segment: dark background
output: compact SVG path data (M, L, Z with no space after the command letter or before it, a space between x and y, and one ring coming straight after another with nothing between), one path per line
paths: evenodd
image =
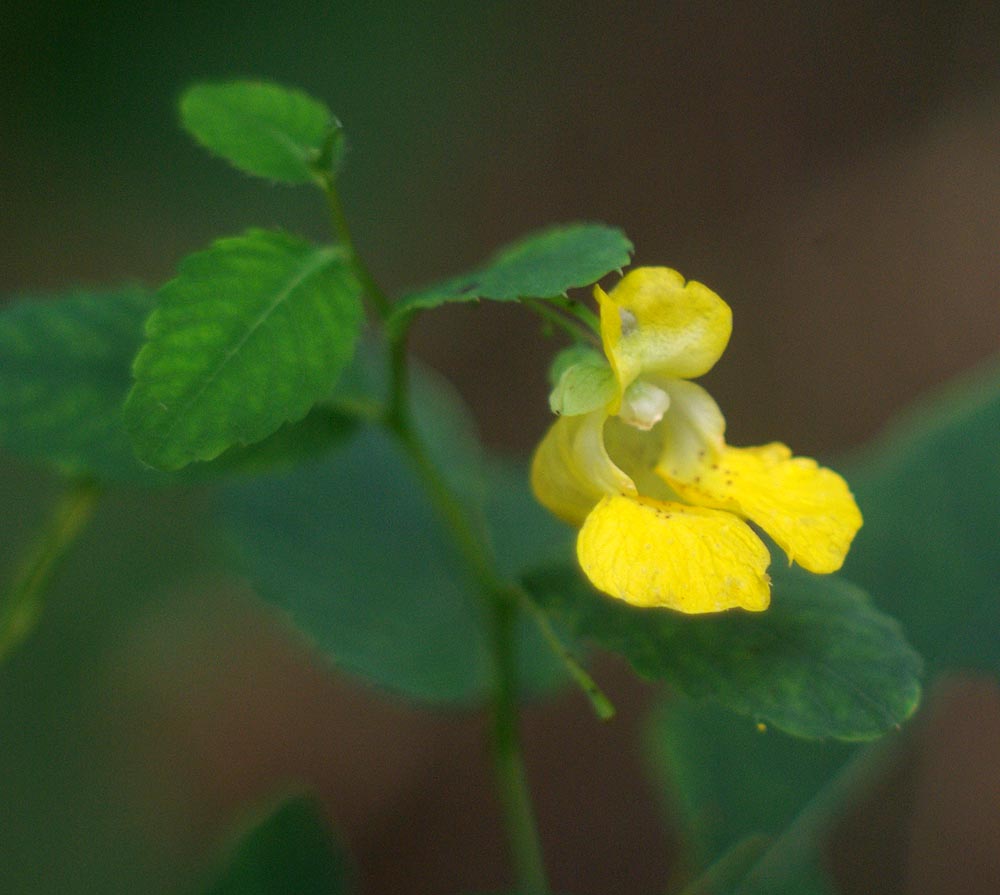
M780 438L802 453L830 457L861 444L913 397L994 353L1000 341L1000 146L1000 7L995 3L410 3L227 4L15 3L0 7L0 265L3 293L42 294L71 285L165 280L183 254L251 225L278 226L325 240L323 204L313 194L253 182L204 155L176 126L175 97L193 80L256 75L295 85L325 99L345 124L351 145L342 187L359 246L390 292L474 265L499 244L548 223L592 218L624 227L637 246L636 263L670 265L716 289L735 309L734 341L707 383L727 414L731 442L742 445ZM123 494L112 499L72 558L35 642L0 676L0 819L0 892L173 891L196 875L237 807L292 776L318 786L360 862L365 892L441 892L497 886L505 873L479 717L428 716L327 674L237 586L224 582L196 536L207 524L201 497ZM947 685L890 782L845 825L837 850L838 874L851 891L909 892L998 890L997 758L1000 703L992 683ZM575 693L528 713L529 763L556 885L577 893L663 891L673 854L635 744L648 694L609 660L600 675L625 710L614 725L599 727ZM415 347L471 401L486 440L501 450L525 455L547 425L545 362L553 347L517 308L482 305L427 314L417 327ZM1 573L40 519L53 482L11 460L0 483Z

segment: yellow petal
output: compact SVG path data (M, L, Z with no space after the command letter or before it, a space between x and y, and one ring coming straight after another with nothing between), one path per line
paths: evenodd
M559 418L550 428L536 450L531 467L531 482L533 490L540 503L563 520L577 526L581 525L589 512L607 493L635 493L635 485L629 477L611 461L604 444L604 425L608 415L603 409L588 414Z
M577 551L582 570L599 590L636 606L669 608L690 614L714 612L738 607L759 612L768 606L770 591L766 569L771 558L764 544L742 520L728 513L671 503L616 495L603 498L589 515L578 536Z
M732 322L730 307L717 295L696 280L685 283L683 276L670 268L645 267L632 270L607 294L598 286L593 290L601 311L601 332L605 350L623 392L641 373L686 379L703 375L714 365L725 349L731 334Z
M667 463L658 470L682 499L698 505L728 510L750 519L767 532L787 554L789 560L812 572L828 574L840 568L863 518L846 483L838 474L807 457L794 457L784 444L773 443L759 447L739 448L725 446L722 450L708 456L700 470L680 476Z

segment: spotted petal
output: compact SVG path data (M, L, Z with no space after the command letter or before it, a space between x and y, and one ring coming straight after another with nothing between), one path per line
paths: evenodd
M701 469L679 477L668 463L658 470L682 499L697 505L727 510L750 519L767 532L787 554L789 560L814 573L832 573L841 567L854 536L862 523L861 514L846 483L838 474L809 458L793 456L788 447L778 442L758 447L736 448L728 446L708 457Z
M577 539L577 555L583 571L599 590L634 605L644 607L664 607L691 614L715 612L737 607L757 611L768 608L770 592L766 569L771 558L765 545L743 521L728 513L645 498L614 495L603 498L586 519Z
M593 293L600 306L601 333L605 351L617 376L622 393L641 374L688 379L701 376L711 368L723 353L731 334L732 318L730 307L717 295L696 280L685 283L683 276L672 269L660 267L642 267L629 272L608 294L596 285Z
M556 516L573 525L580 526L589 512L606 494L617 493L636 494L634 482L609 458L604 441L604 425L608 417L606 411L598 410L584 415L560 417L550 428L536 450L531 467L531 484L537 499Z

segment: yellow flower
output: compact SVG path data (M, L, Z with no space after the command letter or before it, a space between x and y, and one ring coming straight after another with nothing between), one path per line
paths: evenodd
M580 528L576 550L583 571L599 590L634 605L667 607L687 613L715 612L735 607L757 611L766 609L770 600L769 551L745 519L762 528L796 564L818 574L838 570L863 519L842 477L778 443L748 448L730 447L724 440L725 421L713 398L689 379L705 374L722 355L732 331L729 305L707 287L666 268L639 268L626 275L609 294L595 286L605 361L593 358L565 369L553 394L553 407L563 413L540 443L532 462L532 485L538 500L560 518Z

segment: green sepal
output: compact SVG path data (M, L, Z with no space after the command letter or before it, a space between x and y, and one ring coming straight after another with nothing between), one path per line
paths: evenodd
M584 360L574 364L564 370L549 396L549 404L553 413L566 416L581 415L606 406L614 399L617 393L617 381L611 368L605 360L604 359Z
M579 363L587 363L598 364L606 361L604 354L593 347L580 343L576 343L565 348L556 353L549 366L548 373L548 381L553 388L557 385L564 372L571 367Z
M204 147L246 173L290 184L315 182L323 184L339 169L344 143L342 126L324 104L300 91L261 81L236 81L222 84L195 84L183 94L180 101L181 120L185 129Z
M251 230L245 235L222 240L182 261L178 276L159 291L159 303L146 324L147 341L134 360L135 384L125 404L125 421L139 460L160 469L176 469L196 460L211 460L230 447L260 442L285 423L302 419L314 403L326 398L354 351L362 320L360 290L345 252L340 247L318 247L281 232Z
M841 579L788 569L775 570L771 608L761 613L734 611L716 615L686 616L668 610L640 609L594 592L574 567L555 567L527 575L523 583L540 605L574 634L625 656L642 676L665 681L693 698L715 701L736 712L800 737L857 740L872 739L904 722L919 703L921 659L906 642L896 622L874 609L864 593Z
M401 325L412 313L455 302L469 302L481 300L512 301L525 298L550 298L561 295L569 289L590 285L611 271L620 269L629 263L633 246L621 230L597 223L577 223L550 228L530 235L502 249L481 268L449 279L404 296L395 307L389 323L394 326Z

